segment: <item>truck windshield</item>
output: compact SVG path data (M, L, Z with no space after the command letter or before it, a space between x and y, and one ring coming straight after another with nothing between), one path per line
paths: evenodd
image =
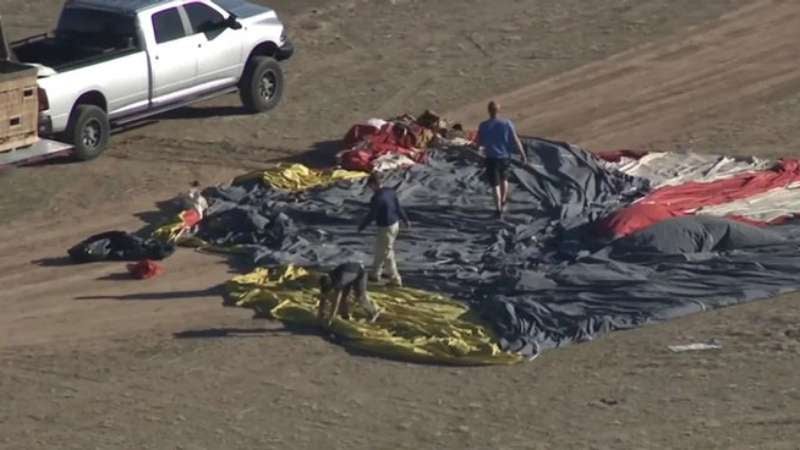
M65 8L62 13L55 33L59 38L84 40L89 39L102 42L122 41L132 37L134 46L138 40L137 35L135 18L131 16L87 8Z

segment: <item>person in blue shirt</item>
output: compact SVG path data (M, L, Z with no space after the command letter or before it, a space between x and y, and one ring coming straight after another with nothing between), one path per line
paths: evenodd
M498 218L502 217L503 210L508 200L509 186L507 176L507 172L510 166L511 158L514 148L518 151L523 162L527 162L527 156L513 124L510 120L498 117L500 105L493 101L488 104L489 119L481 123L479 127L477 141L484 154L488 180L494 191L497 214Z
M410 227L409 220L400 204L394 189L382 186L380 177L374 172L369 178L367 184L374 192L370 205L370 209L358 228L360 232L374 221L378 228L375 244L374 262L369 278L374 281L380 281L385 265L388 272L391 286L402 286L402 280L397 267L394 249L394 244L399 232L399 223L401 219L406 227Z

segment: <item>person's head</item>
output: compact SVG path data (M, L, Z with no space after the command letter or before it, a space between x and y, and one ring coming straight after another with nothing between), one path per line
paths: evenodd
M494 101L490 101L487 107L487 109L489 114L491 118L496 118L498 114L500 111L500 104Z
M381 180L380 176L376 173L373 172L368 178L367 182L367 186L371 188L374 191L378 191L381 187Z

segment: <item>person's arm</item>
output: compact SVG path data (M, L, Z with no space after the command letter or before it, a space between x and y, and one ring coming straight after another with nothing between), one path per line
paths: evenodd
M331 311L330 316L327 317L326 324L327 326L331 326L337 315L339 310L340 305L342 301L342 290L336 288L336 294L333 298L333 303L331 307Z
M527 156L523 145L515 131L514 135L515 141L522 160L525 163L527 163Z
M476 152L480 156L485 157L484 152L484 146L482 145L481 138L482 135L481 130L482 126L479 126L475 139L473 146Z
M520 139L513 123L509 119L508 123L511 134L514 142L520 155L521 159L524 163L527 163L527 156L523 145Z
M377 211L377 195L373 195L370 204L369 211L362 221L358 228L359 233L360 232L374 221L376 217Z
M324 290L321 286L320 291L319 302L318 306L317 317L321 323L324 319L324 314L329 302L329 292Z
M404 225L408 228L411 226L410 221L405 211L401 206L399 202L399 200L395 192L395 206L401 219L402 220Z

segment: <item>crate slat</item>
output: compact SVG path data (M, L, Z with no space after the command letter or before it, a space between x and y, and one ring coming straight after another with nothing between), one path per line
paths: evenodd
M13 137L15 139L5 140L6 141L0 140L0 152L5 152L11 150L29 146L37 143L39 139L35 132L26 135Z

